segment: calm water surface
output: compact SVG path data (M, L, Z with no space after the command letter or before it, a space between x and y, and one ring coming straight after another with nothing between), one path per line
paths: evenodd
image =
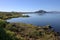
M55 30L56 31L60 32L60 13L47 13L43 14L39 13L34 14L36 13L32 14L33 13L29 14L23 14L25 15L29 15L31 17L25 17L13 18L6 21L11 22L20 22L28 24L31 24L39 26L51 25Z

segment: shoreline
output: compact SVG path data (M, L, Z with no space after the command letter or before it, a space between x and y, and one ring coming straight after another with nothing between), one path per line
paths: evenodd
M21 15L22 16L21 14L19 15L18 13L17 16L16 16L16 14L14 14L12 15L12 14L8 14L7 16L5 13L4 15L3 14L1 16L3 15L3 18L0 17L1 19L0 19L0 33L2 33L2 34L0 34L0 35L3 35L3 37L1 36L3 39L6 40L6 38L8 38L8 40L12 39L11 40L16 40L17 39L17 40L53 40L53 39L57 40L59 37L60 36L60 33L59 32L55 32L55 30L50 25L47 25L47 26L36 26L31 24L25 24L25 23L10 23L10 22L7 22L4 20L6 16L9 18L9 16L8 15L10 15L10 18L12 16L12 19L13 17L17 17L17 16L19 17ZM4 37L4 35L6 36L6 38ZM3 35L3 34L5 34ZM8 36L10 36L8 37ZM13 37L15 37L13 38ZM5 16L4 16L5 15ZM24 16L25 17L25 16ZM4 19L3 18L4 18ZM2 31L2 32L1 32ZM11 38L10 37L11 37ZM5 38L5 39L4 38Z

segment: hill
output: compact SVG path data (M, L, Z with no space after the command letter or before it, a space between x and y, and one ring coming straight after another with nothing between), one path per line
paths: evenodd
M36 13L47 13L47 11L41 10L37 11L34 12Z

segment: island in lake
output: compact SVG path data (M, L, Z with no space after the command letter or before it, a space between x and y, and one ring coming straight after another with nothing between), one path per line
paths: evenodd
M36 26L31 24L19 23L12 23L5 21L8 19L18 17L29 17L29 15L23 15L22 13L14 12L0 12L0 40L59 40L60 38L60 33L59 32L55 32L54 27L53 29L50 25L44 26ZM45 13L45 11L42 11L42 13ZM41 12L40 10L39 12Z
M37 10L39 11L35 11L35 13L47 13L47 11L41 10Z

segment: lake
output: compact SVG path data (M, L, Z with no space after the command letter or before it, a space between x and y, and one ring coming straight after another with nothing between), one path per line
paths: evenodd
M21 23L32 24L38 26L39 26L51 25L55 30L55 31L60 32L60 13L29 13L27 14L22 14L25 15L29 15L31 17L22 17L9 19L6 21L11 22L21 22L19 23L23 22Z

